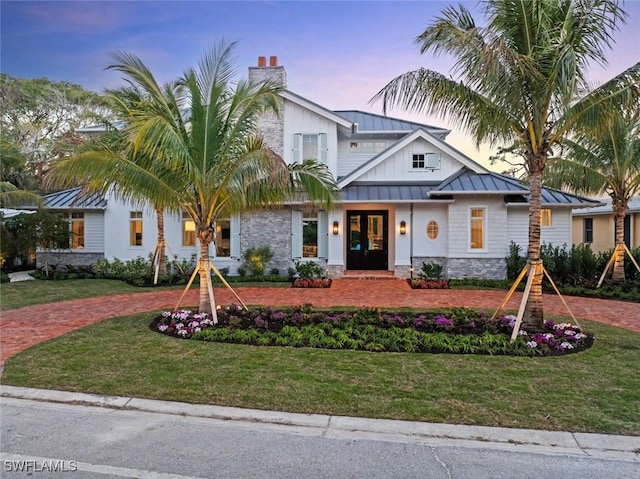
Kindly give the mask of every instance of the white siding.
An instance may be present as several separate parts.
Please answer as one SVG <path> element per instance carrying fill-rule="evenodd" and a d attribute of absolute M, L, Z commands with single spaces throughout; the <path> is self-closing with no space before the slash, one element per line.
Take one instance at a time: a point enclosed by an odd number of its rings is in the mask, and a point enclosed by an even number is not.
<path fill-rule="evenodd" d="M 561 209 L 552 209 L 552 225 L 547 227 L 541 227 L 541 242 L 561 247 L 566 244 L 570 248 L 572 238 L 571 211 L 565 207 Z M 526 254 L 528 247 L 529 222 L 528 205 L 521 206 L 512 206 L 508 208 L 508 219 L 507 230 L 509 240 L 521 246 L 521 254 Z"/>
<path fill-rule="evenodd" d="M 447 256 L 448 232 L 448 205 L 436 205 L 424 204 L 414 206 L 413 221 L 413 255 L 420 257 L 443 257 Z M 435 221 L 438 225 L 439 232 L 435 239 L 430 239 L 427 235 L 427 226 L 430 221 Z"/>
<path fill-rule="evenodd" d="M 84 214 L 85 242 L 85 247 L 82 252 L 103 253 L 105 248 L 104 233 L 104 211 L 85 211 Z"/>
<path fill-rule="evenodd" d="M 360 181 L 414 181 L 418 182 L 423 181 L 441 181 L 447 178 L 452 174 L 459 170 L 462 166 L 459 162 L 422 138 L 418 138 L 400 151 L 394 154 L 357 179 Z M 439 170 L 419 169 L 412 168 L 412 158 L 414 154 L 425 154 L 432 153 L 440 154 L 441 166 Z"/>
<path fill-rule="evenodd" d="M 338 138 L 338 145 L 337 174 L 340 177 L 346 176 L 356 169 L 364 164 L 377 155 L 349 154 L 350 144 L 353 141 L 358 141 L 357 139 L 343 138 Z M 387 149 L 399 141 L 398 139 L 380 139 L 372 138 L 365 141 L 386 141 Z"/>
<path fill-rule="evenodd" d="M 467 197 L 459 197 L 449 206 L 449 228 L 448 232 L 449 246 L 449 257 L 456 258 L 505 258 L 508 253 L 509 239 L 506 234 L 507 228 L 507 209 L 501 197 L 476 195 L 471 195 Z M 486 249 L 478 252 L 469 250 L 469 214 L 470 208 L 486 208 L 486 216 L 485 223 L 486 229 Z"/>
<path fill-rule="evenodd" d="M 337 127 L 336 123 L 309 110 L 289 101 L 284 101 L 284 119 L 284 160 L 288 165 L 294 161 L 294 133 L 311 134 L 326 133 L 327 149 L 327 165 L 330 171 L 336 176 L 337 166 Z"/>

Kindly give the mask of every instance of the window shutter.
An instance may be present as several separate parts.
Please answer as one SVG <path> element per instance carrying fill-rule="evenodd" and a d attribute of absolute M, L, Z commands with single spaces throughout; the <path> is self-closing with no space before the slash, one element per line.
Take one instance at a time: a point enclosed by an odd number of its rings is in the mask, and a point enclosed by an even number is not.
<path fill-rule="evenodd" d="M 301 163 L 302 159 L 303 135 L 298 133 L 293 135 L 293 147 L 292 149 L 293 155 L 292 159 L 294 163 Z"/>
<path fill-rule="evenodd" d="M 318 134 L 319 154 L 318 159 L 319 157 L 319 162 L 326 165 L 327 163 L 328 150 L 327 143 L 327 134 L 325 133 Z"/>
<path fill-rule="evenodd" d="M 328 215 L 326 211 L 318 211 L 318 258 L 322 258 L 324 259 L 328 258 Z"/>
<path fill-rule="evenodd" d="M 298 210 L 292 210 L 292 220 L 291 224 L 292 236 L 292 259 L 298 259 L 302 258 L 303 251 L 302 236 L 302 220 L 303 222 L 302 212 Z"/>
<path fill-rule="evenodd" d="M 236 214 L 231 216 L 230 221 L 230 257 L 234 258 L 238 258 L 241 256 L 240 227 L 240 216 Z"/>

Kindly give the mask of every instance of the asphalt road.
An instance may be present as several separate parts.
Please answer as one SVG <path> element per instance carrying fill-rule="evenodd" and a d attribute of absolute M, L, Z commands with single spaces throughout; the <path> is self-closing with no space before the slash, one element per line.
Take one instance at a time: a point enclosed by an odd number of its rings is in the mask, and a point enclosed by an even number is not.
<path fill-rule="evenodd" d="M 163 413 L 28 400 L 2 397 L 1 401 L 0 474 L 1 478 L 135 478 L 158 479 L 225 478 L 408 478 L 458 479 L 509 478 L 562 479 L 640 478 L 640 464 L 635 460 L 610 459 L 580 455 L 532 452 L 515 444 L 472 444 L 454 440 L 415 437 L 382 432 L 377 434 L 358 431 L 322 429 L 308 426 L 258 423 L 249 421 L 216 419 Z"/>

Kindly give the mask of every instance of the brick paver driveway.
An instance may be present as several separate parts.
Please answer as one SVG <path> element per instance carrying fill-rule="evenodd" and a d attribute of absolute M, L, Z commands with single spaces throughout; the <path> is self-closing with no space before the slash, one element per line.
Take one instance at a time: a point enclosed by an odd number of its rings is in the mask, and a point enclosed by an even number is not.
<path fill-rule="evenodd" d="M 257 288 L 239 287 L 234 289 L 247 305 L 259 305 L 282 306 L 310 303 L 316 306 L 379 306 L 388 308 L 399 307 L 432 307 L 463 306 L 475 308 L 486 308 L 487 314 L 492 314 L 505 296 L 505 291 L 475 290 L 412 290 L 404 280 L 378 280 L 336 279 L 330 289 Z M 144 292 L 98 297 L 31 306 L 2 312 L 0 320 L 0 361 L 4 362 L 9 357 L 31 346 L 78 328 L 109 318 L 153 310 L 173 309 L 180 295 L 181 290 Z M 584 318 L 605 323 L 640 332 L 640 303 L 624 302 L 576 297 L 564 297 L 577 320 Z M 557 295 L 546 294 L 544 300 L 545 313 L 567 315 L 567 311 Z M 221 288 L 215 288 L 216 302 L 225 305 L 237 302 L 231 292 Z M 191 289 L 182 304 L 187 306 L 197 304 L 198 292 Z M 517 310 L 522 296 L 517 292 L 507 305 L 508 309 Z"/>

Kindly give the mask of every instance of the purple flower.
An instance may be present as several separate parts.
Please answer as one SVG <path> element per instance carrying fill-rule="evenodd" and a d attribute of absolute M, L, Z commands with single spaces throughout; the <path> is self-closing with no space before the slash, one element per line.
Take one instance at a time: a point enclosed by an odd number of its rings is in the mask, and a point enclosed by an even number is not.
<path fill-rule="evenodd" d="M 449 319 L 442 315 L 440 315 L 435 318 L 434 323 L 436 326 L 441 327 L 447 329 L 453 328 L 453 320 Z"/>

